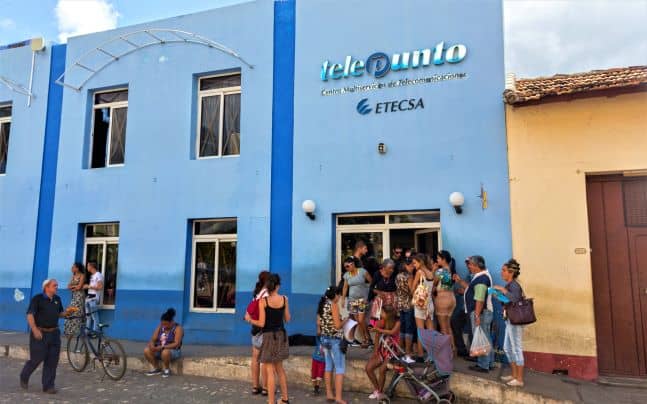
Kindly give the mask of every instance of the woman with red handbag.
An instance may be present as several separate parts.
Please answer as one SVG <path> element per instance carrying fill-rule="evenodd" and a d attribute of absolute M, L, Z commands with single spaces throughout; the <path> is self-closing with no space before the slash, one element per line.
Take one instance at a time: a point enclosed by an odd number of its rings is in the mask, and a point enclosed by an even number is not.
<path fill-rule="evenodd" d="M 512 324 L 506 315 L 506 325 L 504 343 L 504 350 L 509 361 L 512 371 L 512 376 L 502 376 L 501 378 L 508 386 L 517 387 L 523 387 L 524 359 L 522 346 L 523 326 Z M 520 274 L 520 265 L 515 259 L 511 259 L 502 266 L 501 277 L 507 283 L 505 287 L 499 286 L 494 286 L 494 289 L 504 294 L 510 302 L 505 305 L 504 308 L 516 303 L 523 299 L 523 291 L 517 279 Z"/>
<path fill-rule="evenodd" d="M 263 336 L 261 327 L 252 326 L 251 332 L 252 336 L 252 356 L 251 365 L 252 387 L 252 394 L 255 395 L 261 394 L 265 396 L 268 394 L 266 387 L 267 376 L 265 371 L 261 367 L 259 360 Z M 258 276 L 258 280 L 252 295 L 252 300 L 249 304 L 246 311 L 254 321 L 259 319 L 259 304 L 260 300 L 268 295 L 265 285 L 271 274 L 269 271 L 261 271 Z M 263 388 L 261 386 L 261 370 L 263 370 L 262 379 Z"/>

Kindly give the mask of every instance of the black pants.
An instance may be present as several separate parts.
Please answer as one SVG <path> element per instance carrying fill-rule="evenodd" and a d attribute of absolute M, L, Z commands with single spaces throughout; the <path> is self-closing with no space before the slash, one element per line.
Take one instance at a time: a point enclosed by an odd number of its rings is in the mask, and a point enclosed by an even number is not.
<path fill-rule="evenodd" d="M 451 317 L 450 321 L 455 344 L 458 355 L 467 355 L 469 352 L 464 342 L 463 337 L 464 330 L 469 321 L 468 315 L 464 311 L 462 307 L 456 309 Z M 471 335 L 471 326 L 469 332 Z"/>
<path fill-rule="evenodd" d="M 26 363 L 20 375 L 21 381 L 27 383 L 31 375 L 43 361 L 42 381 L 43 391 L 56 387 L 55 386 L 56 371 L 59 360 L 61 345 L 60 330 L 51 332 L 42 332 L 43 338 L 39 341 L 30 332 L 30 358 Z"/>

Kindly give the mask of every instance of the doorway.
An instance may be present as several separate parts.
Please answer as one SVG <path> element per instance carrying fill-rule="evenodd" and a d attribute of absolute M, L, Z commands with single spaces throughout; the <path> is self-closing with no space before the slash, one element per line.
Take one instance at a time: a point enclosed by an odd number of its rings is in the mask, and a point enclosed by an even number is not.
<path fill-rule="evenodd" d="M 647 377 L 647 177 L 627 177 L 617 175 L 613 176 L 587 176 L 587 194 L 594 304 L 599 374 L 603 376 Z"/>
<path fill-rule="evenodd" d="M 437 209 L 432 211 L 406 212 L 372 213 L 336 215 L 336 234 L 335 251 L 336 261 L 334 279 L 335 283 L 341 279 L 341 268 L 343 259 L 353 254 L 356 243 L 361 240 L 367 245 L 368 252 L 367 257 L 368 265 L 380 265 L 385 258 L 389 258 L 395 246 L 405 249 L 410 248 L 425 254 L 434 254 L 441 248 L 440 213 Z M 366 268 L 370 270 L 375 268 Z"/>

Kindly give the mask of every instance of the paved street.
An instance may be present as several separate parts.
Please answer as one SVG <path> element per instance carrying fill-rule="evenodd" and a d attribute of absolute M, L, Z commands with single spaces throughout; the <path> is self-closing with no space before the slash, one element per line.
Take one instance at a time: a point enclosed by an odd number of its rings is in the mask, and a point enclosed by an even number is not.
<path fill-rule="evenodd" d="M 24 392 L 19 386 L 18 375 L 25 361 L 0 357 L 0 403 L 44 402 L 79 403 L 98 403 L 103 402 L 126 403 L 231 403 L 252 402 L 263 403 L 266 399 L 249 394 L 249 384 L 240 382 L 222 381 L 210 378 L 190 376 L 176 376 L 164 379 L 159 376 L 147 377 L 141 373 L 129 371 L 121 381 L 117 382 L 107 379 L 101 381 L 104 372 L 98 367 L 96 371 L 89 367 L 84 373 L 75 373 L 66 362 L 60 365 L 57 377 L 58 394 L 54 395 L 42 394 L 40 382 L 41 374 L 40 368 L 32 376 L 28 392 Z M 326 402 L 325 396 L 313 397 L 311 391 L 302 388 L 297 389 L 290 385 L 290 402 L 302 402 L 321 403 Z M 344 398 L 350 402 L 364 402 L 368 401 L 365 395 L 347 393 Z"/>

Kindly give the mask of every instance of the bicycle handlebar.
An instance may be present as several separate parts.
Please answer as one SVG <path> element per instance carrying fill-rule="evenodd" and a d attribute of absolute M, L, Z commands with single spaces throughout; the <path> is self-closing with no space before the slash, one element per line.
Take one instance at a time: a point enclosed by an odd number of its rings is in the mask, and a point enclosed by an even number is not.
<path fill-rule="evenodd" d="M 100 312 L 98 310 L 93 312 L 87 313 L 86 312 L 84 316 L 79 315 L 73 316 L 68 316 L 64 318 L 66 319 L 83 319 L 84 317 L 88 317 L 92 315 L 93 314 Z"/>

